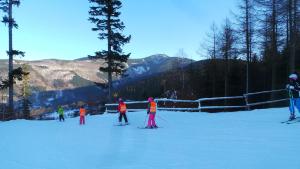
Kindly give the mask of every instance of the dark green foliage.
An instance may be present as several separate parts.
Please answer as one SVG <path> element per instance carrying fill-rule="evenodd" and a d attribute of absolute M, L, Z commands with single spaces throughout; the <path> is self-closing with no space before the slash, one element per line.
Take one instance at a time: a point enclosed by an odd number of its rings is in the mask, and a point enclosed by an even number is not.
<path fill-rule="evenodd" d="M 22 71 L 24 70 L 20 67 L 15 69 L 11 72 L 10 76 L 14 77 L 13 78 L 13 79 L 12 83 L 15 84 L 15 80 L 23 81 L 21 80 L 23 80 L 23 76 L 26 75 L 30 74 L 29 73 L 29 72 Z M 0 84 L 0 90 L 6 89 L 8 88 L 10 84 L 9 80 L 5 79 L 7 80 L 3 80 Z"/>
<path fill-rule="evenodd" d="M 226 67 L 226 61 L 223 59 L 209 59 L 207 60 L 199 61 L 191 64 L 184 68 L 185 75 L 185 88 L 182 90 L 182 82 L 179 80 L 181 75 L 177 70 L 174 70 L 141 79 L 124 84 L 123 84 L 117 92 L 121 96 L 127 99 L 136 100 L 144 100 L 150 96 L 160 98 L 166 98 L 165 92 L 175 90 L 177 91 L 178 99 L 195 99 L 209 97 L 223 97 L 225 88 L 224 84 L 225 76 L 224 68 Z M 228 96 L 239 96 L 245 94 L 246 78 L 246 61 L 237 59 L 236 60 L 230 59 L 230 70 L 228 73 Z M 270 78 L 271 77 L 266 67 L 264 62 L 253 59 L 249 64 L 249 71 L 251 72 L 249 78 L 249 92 L 254 92 L 259 91 L 270 90 L 272 85 Z M 287 69 L 287 64 L 278 64 L 278 74 L 276 86 L 279 88 L 284 88 L 287 79 L 286 75 Z M 211 85 L 214 83 L 215 78 L 215 86 Z"/>
<path fill-rule="evenodd" d="M 13 67 L 13 62 L 14 56 L 15 56 L 19 55 L 24 56 L 24 52 L 16 50 L 13 49 L 13 39 L 12 37 L 13 33 L 12 29 L 14 28 L 18 28 L 18 26 L 12 15 L 13 15 L 13 6 L 17 6 L 17 8 L 20 4 L 20 0 L 0 0 L 0 8 L 5 14 L 2 21 L 5 25 L 8 25 L 8 34 L 9 32 L 8 41 L 9 47 L 8 52 L 7 52 L 9 57 L 8 76 L 8 83 L 2 83 L 2 88 L 3 86 L 3 85 L 8 84 L 9 92 L 9 112 L 13 112 L 14 110 L 14 102 L 13 97 L 14 93 L 13 84 L 14 84 L 13 71 L 15 71 Z"/>
<path fill-rule="evenodd" d="M 122 6 L 121 0 L 89 0 L 90 3 L 94 5 L 90 7 L 89 15 L 91 16 L 88 20 L 95 24 L 95 27 L 91 30 L 98 32 L 98 38 L 101 40 L 107 40 L 107 48 L 108 49 L 96 52 L 94 56 L 89 56 L 89 58 L 96 59 L 104 59 L 106 63 L 106 67 L 100 67 L 99 70 L 108 73 L 108 78 L 109 94 L 108 99 L 111 100 L 112 76 L 113 72 L 117 75 L 122 75 L 126 67 L 125 63 L 126 63 L 128 58 L 130 54 L 124 54 L 122 50 L 122 46 L 130 41 L 131 36 L 125 36 L 121 34 L 125 27 L 123 22 L 119 19 L 120 13 L 119 11 Z"/>

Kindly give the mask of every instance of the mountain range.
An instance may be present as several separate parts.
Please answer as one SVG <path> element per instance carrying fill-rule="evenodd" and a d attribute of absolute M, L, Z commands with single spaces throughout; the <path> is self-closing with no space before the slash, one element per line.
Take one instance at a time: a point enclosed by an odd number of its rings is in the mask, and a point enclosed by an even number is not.
<path fill-rule="evenodd" d="M 31 100 L 35 107 L 54 107 L 58 104 L 66 104 L 75 103 L 79 101 L 88 102 L 97 100 L 101 100 L 104 96 L 105 90 L 95 84 L 102 84 L 107 82 L 107 77 L 106 73 L 100 72 L 98 68 L 104 65 L 104 60 L 91 60 L 87 58 L 82 58 L 74 60 L 63 60 L 53 59 L 33 61 L 14 60 L 14 68 L 24 65 L 29 66 L 30 78 L 29 82 L 32 95 Z M 114 79 L 119 81 L 133 80 L 137 80 L 142 77 L 144 78 L 148 76 L 161 73 L 176 68 L 183 67 L 194 61 L 186 58 L 170 57 L 163 54 L 157 54 L 145 58 L 135 59 L 129 59 L 127 63 L 128 67 L 124 77 L 122 78 L 118 77 L 114 77 Z M 7 69 L 8 65 L 7 60 L 0 60 L 0 78 L 5 79 L 7 76 Z M 22 82 L 17 82 L 15 89 L 15 96 L 20 96 Z"/>

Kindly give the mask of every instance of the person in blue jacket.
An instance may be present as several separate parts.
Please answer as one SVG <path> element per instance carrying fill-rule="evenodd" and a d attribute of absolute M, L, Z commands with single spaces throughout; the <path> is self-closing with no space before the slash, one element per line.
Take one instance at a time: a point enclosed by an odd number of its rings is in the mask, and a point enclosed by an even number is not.
<path fill-rule="evenodd" d="M 299 95 L 300 89 L 300 85 L 299 83 L 297 74 L 294 73 L 289 76 L 289 82 L 286 87 L 288 91 L 290 99 L 290 103 L 289 108 L 290 112 L 290 116 L 289 120 L 293 120 L 296 119 L 295 112 L 295 106 L 298 110 L 299 113 L 300 111 L 300 93 Z"/>

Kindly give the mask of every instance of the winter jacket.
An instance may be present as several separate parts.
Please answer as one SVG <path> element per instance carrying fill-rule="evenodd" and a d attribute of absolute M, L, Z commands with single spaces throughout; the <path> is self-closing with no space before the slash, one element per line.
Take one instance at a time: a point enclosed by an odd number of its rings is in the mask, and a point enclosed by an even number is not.
<path fill-rule="evenodd" d="M 148 104 L 148 108 L 147 113 L 155 114 L 156 112 L 156 106 L 157 108 L 156 102 L 153 101 Z"/>
<path fill-rule="evenodd" d="M 300 89 L 299 82 L 294 80 L 292 82 L 291 80 L 287 86 L 287 90 L 289 91 L 289 96 L 292 98 L 299 98 L 300 96 L 299 91 L 300 93 Z"/>
<path fill-rule="evenodd" d="M 58 107 L 57 113 L 60 115 L 64 115 L 64 111 L 62 107 L 60 107 L 59 109 Z"/>
<path fill-rule="evenodd" d="M 80 114 L 80 116 L 85 116 L 86 112 L 87 111 L 83 108 L 80 108 L 79 112 Z"/>
<path fill-rule="evenodd" d="M 127 109 L 126 104 L 124 102 L 120 102 L 118 106 L 118 112 L 122 113 L 126 113 Z"/>

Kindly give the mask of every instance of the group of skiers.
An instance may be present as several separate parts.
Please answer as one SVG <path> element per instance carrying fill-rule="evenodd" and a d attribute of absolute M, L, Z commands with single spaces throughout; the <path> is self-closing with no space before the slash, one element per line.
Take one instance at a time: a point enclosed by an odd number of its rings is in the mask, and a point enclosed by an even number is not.
<path fill-rule="evenodd" d="M 147 114 L 149 115 L 148 122 L 148 126 L 147 124 L 146 128 L 158 128 L 156 124 L 155 119 L 157 105 L 153 98 L 149 96 L 148 101 Z M 118 103 L 117 111 L 119 112 L 119 116 L 118 121 L 119 119 L 119 125 L 122 125 L 122 120 L 124 117 L 125 125 L 128 125 L 128 119 L 126 115 L 127 109 L 127 107 L 125 103 L 122 98 L 119 98 Z M 79 110 L 80 119 L 79 123 L 80 125 L 84 125 L 85 123 L 85 119 L 86 111 L 84 107 L 82 105 Z M 61 105 L 60 107 L 59 105 L 57 112 L 59 115 L 59 121 L 64 121 L 64 110 Z"/>
<path fill-rule="evenodd" d="M 81 106 L 79 110 L 79 114 L 80 118 L 79 123 L 80 125 L 84 125 L 85 124 L 85 120 L 86 110 L 84 107 L 85 106 Z M 65 121 L 64 116 L 64 110 L 62 106 L 59 106 L 57 112 L 59 116 L 59 121 L 62 122 L 60 121 Z"/>
<path fill-rule="evenodd" d="M 299 76 L 297 72 L 294 73 L 289 75 L 289 81 L 287 85 L 286 84 L 286 88 L 288 91 L 290 99 L 290 107 L 289 105 L 290 115 L 289 120 L 293 120 L 296 119 L 295 112 L 295 107 L 297 108 L 300 113 L 300 81 Z"/>
<path fill-rule="evenodd" d="M 146 127 L 147 128 L 158 128 L 156 124 L 155 119 L 157 105 L 153 98 L 149 96 L 148 101 L 147 114 L 149 115 L 148 119 L 148 123 Z M 119 114 L 119 125 L 123 124 L 122 123 L 122 119 L 123 117 L 125 121 L 125 125 L 128 125 L 128 119 L 126 115 L 127 109 L 127 107 L 125 103 L 122 98 L 119 98 L 119 102 L 117 110 L 118 110 Z"/>
<path fill-rule="evenodd" d="M 289 75 L 289 81 L 287 85 L 286 84 L 286 88 L 288 91 L 290 99 L 290 106 L 289 104 L 290 115 L 289 120 L 293 120 L 296 119 L 295 112 L 295 106 L 298 110 L 300 114 L 300 78 L 297 72 L 296 72 Z M 157 128 L 157 126 L 155 120 L 157 105 L 153 98 L 149 96 L 148 101 L 147 114 L 149 115 L 148 118 L 148 123 L 146 127 L 147 128 Z M 118 103 L 117 111 L 119 112 L 119 116 L 118 121 L 119 119 L 119 125 L 122 125 L 122 119 L 124 119 L 125 123 L 125 125 L 128 125 L 128 119 L 126 115 L 127 109 L 126 103 L 124 102 L 122 98 L 119 98 Z M 84 126 L 85 122 L 85 118 L 86 112 L 85 108 L 82 105 L 79 110 L 80 119 L 79 124 Z M 59 121 L 64 121 L 64 112 L 63 108 L 59 105 L 57 112 L 59 115 Z"/>

